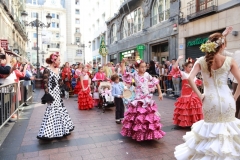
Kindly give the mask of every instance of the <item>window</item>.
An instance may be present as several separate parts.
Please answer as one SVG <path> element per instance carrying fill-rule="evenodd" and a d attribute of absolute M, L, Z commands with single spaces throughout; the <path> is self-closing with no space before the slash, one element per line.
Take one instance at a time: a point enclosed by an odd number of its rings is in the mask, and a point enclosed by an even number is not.
<path fill-rule="evenodd" d="M 92 44 L 92 51 L 96 50 L 95 49 L 95 41 L 93 41 Z"/>
<path fill-rule="evenodd" d="M 56 18 L 59 19 L 59 15 L 57 13 Z"/>
<path fill-rule="evenodd" d="M 52 44 L 48 45 L 48 48 L 60 48 L 60 44 L 56 43 L 50 43 Z"/>
<path fill-rule="evenodd" d="M 75 14 L 80 14 L 80 13 L 79 9 L 76 9 L 75 12 Z"/>
<path fill-rule="evenodd" d="M 55 13 L 52 13 L 52 18 L 55 18 Z"/>
<path fill-rule="evenodd" d="M 197 12 L 203 10 L 204 10 L 213 5 L 214 4 L 213 0 L 196 0 L 197 6 L 196 4 L 197 9 L 196 7 Z"/>
<path fill-rule="evenodd" d="M 56 38 L 59 38 L 59 33 L 56 33 Z"/>
<path fill-rule="evenodd" d="M 55 28 L 56 27 L 56 23 L 54 22 L 52 22 L 52 28 Z"/>
<path fill-rule="evenodd" d="M 80 37 L 76 37 L 76 43 L 80 43 Z"/>
<path fill-rule="evenodd" d="M 57 28 L 59 28 L 59 23 L 57 23 Z"/>
<path fill-rule="evenodd" d="M 80 33 L 80 28 L 76 28 L 76 33 Z"/>
<path fill-rule="evenodd" d="M 116 24 L 113 24 L 113 25 L 110 32 L 110 44 L 116 41 L 117 39 L 117 34 L 116 36 L 117 32 L 117 28 Z"/>
<path fill-rule="evenodd" d="M 158 23 L 162 23 L 161 22 L 169 19 L 170 15 L 170 0 L 155 0 L 151 13 L 152 17 L 151 18 L 151 24 L 154 25 Z"/>
<path fill-rule="evenodd" d="M 81 4 L 79 2 L 79 0 L 75 0 L 75 4 L 77 5 Z"/>
<path fill-rule="evenodd" d="M 80 24 L 80 20 L 78 19 L 75 20 L 76 24 Z"/>
<path fill-rule="evenodd" d="M 33 33 L 33 37 L 36 38 L 37 38 L 37 33 Z"/>
<path fill-rule="evenodd" d="M 32 18 L 36 18 L 38 14 L 37 12 L 32 12 L 31 16 Z"/>
<path fill-rule="evenodd" d="M 76 56 L 82 56 L 82 50 L 78 49 L 77 51 L 76 49 Z"/>
<path fill-rule="evenodd" d="M 121 27 L 121 38 L 125 38 L 131 35 L 140 31 L 142 31 L 143 25 L 143 19 L 142 10 L 143 9 L 139 8 L 135 10 L 126 16 L 124 17 Z"/>
<path fill-rule="evenodd" d="M 32 0 L 32 4 L 37 5 L 37 0 Z"/>

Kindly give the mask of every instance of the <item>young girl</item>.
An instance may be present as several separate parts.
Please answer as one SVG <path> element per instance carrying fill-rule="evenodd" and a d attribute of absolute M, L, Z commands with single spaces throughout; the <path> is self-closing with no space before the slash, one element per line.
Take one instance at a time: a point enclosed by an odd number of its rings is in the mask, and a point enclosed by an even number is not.
<path fill-rule="evenodd" d="M 79 93 L 78 94 L 78 106 L 79 110 L 88 110 L 93 108 L 93 100 L 90 94 L 91 94 L 90 86 L 91 82 L 91 78 L 90 80 L 88 73 L 87 74 L 88 70 L 87 66 L 86 65 L 83 69 L 82 73 L 80 77 L 81 89 Z"/>
<path fill-rule="evenodd" d="M 132 73 L 126 73 L 125 60 L 123 60 L 121 64 L 121 69 L 123 77 L 123 81 L 128 84 L 132 83 L 132 79 L 136 80 L 135 81 L 136 89 L 135 88 L 136 95 L 135 99 L 128 104 L 128 110 L 125 114 L 123 122 L 123 126 L 121 132 L 122 136 L 127 136 L 138 141 L 150 140 L 154 139 L 158 139 L 162 138 L 166 133 L 161 130 L 160 117 L 156 115 L 157 111 L 157 106 L 154 100 L 152 100 L 152 95 L 149 91 L 157 86 L 159 94 L 159 100 L 162 100 L 162 93 L 159 85 L 159 81 L 155 78 L 154 78 L 146 72 L 146 63 L 141 60 L 137 60 L 135 67 L 139 70 Z"/>
<path fill-rule="evenodd" d="M 175 107 L 173 118 L 173 123 L 176 125 L 183 127 L 187 127 L 192 126 L 192 124 L 202 119 L 203 119 L 202 106 L 202 102 L 194 92 L 190 86 L 187 79 L 191 70 L 193 66 L 193 60 L 190 58 L 187 59 L 185 64 L 184 65 L 184 71 L 181 71 L 178 67 L 179 62 L 183 57 L 184 56 L 179 56 L 178 60 L 176 62 L 173 66 L 173 68 L 171 72 L 174 77 L 176 76 L 176 77 L 180 76 L 182 79 L 182 86 L 181 97 L 177 99 L 177 101 L 175 104 L 176 109 Z M 201 85 L 201 81 L 196 79 L 195 77 L 195 82 L 197 85 Z"/>

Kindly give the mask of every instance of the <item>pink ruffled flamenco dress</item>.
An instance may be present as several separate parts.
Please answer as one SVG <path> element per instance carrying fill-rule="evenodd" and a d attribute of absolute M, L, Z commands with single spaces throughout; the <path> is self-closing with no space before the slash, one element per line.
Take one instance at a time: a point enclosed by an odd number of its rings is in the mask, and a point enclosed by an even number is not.
<path fill-rule="evenodd" d="M 157 139 L 161 139 L 165 134 L 165 132 L 161 130 L 162 126 L 160 122 L 160 117 L 155 113 L 158 113 L 157 108 L 157 106 L 154 100 L 152 100 L 152 96 L 151 92 L 155 90 L 155 86 L 160 82 L 155 78 L 154 78 L 146 72 L 143 76 L 138 75 L 138 74 L 139 73 L 135 72 L 133 73 L 125 73 L 123 76 L 123 80 L 127 83 L 131 83 L 133 78 L 135 80 L 136 88 L 136 98 L 128 104 L 128 110 L 125 114 L 123 122 L 122 121 L 123 125 L 121 132 L 122 136 L 127 136 L 138 141 L 150 140 Z"/>
<path fill-rule="evenodd" d="M 172 73 L 173 76 L 178 75 L 180 75 L 182 79 L 182 88 L 181 95 L 177 100 L 175 104 L 175 108 L 173 118 L 173 123 L 176 125 L 183 127 L 189 127 L 193 125 L 193 123 L 194 123 L 203 119 L 202 103 L 200 99 L 198 98 L 197 94 L 193 91 L 188 82 L 187 76 L 188 78 L 188 73 L 181 71 L 178 69 L 173 69 L 171 73 Z M 202 81 L 196 78 L 195 81 L 195 82 L 197 86 L 201 86 L 202 85 Z"/>

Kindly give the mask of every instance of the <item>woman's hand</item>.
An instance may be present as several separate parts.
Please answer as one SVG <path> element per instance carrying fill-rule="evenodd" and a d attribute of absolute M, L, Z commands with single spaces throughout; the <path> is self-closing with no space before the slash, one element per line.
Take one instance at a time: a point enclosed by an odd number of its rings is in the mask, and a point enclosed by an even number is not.
<path fill-rule="evenodd" d="M 201 94 L 200 97 L 201 102 L 203 102 L 203 101 L 205 97 L 205 95 L 203 94 Z"/>
<path fill-rule="evenodd" d="M 181 55 L 178 57 L 178 61 L 179 60 L 183 59 L 183 55 Z"/>
<path fill-rule="evenodd" d="M 233 27 L 229 26 L 231 27 L 226 27 L 225 31 L 221 34 L 226 37 L 233 29 Z"/>
<path fill-rule="evenodd" d="M 160 101 L 163 100 L 163 96 L 162 93 L 159 93 L 159 99 Z"/>

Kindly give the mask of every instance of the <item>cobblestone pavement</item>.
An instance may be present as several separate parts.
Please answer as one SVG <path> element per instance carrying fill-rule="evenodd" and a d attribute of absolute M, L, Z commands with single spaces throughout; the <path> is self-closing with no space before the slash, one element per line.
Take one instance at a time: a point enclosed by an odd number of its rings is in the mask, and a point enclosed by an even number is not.
<path fill-rule="evenodd" d="M 136 142 L 130 138 L 124 137 L 120 135 L 121 124 L 116 124 L 114 120 L 114 108 L 112 108 L 103 113 L 101 109 L 95 108 L 91 110 L 81 111 L 77 109 L 77 96 L 63 101 L 75 125 L 75 129 L 70 136 L 58 140 L 50 141 L 42 141 L 35 138 L 38 132 L 46 106 L 39 103 L 44 91 L 40 91 L 35 92 L 34 101 L 35 103 L 25 108 L 21 114 L 20 119 L 15 124 L 0 148 L 0 160 L 23 160 L 27 159 L 40 160 L 50 160 L 48 159 L 67 160 L 90 160 L 94 159 L 99 160 L 175 160 L 173 153 L 175 146 L 183 142 L 182 137 L 190 128 L 176 130 L 172 124 L 172 120 L 175 100 L 166 98 L 162 101 L 157 101 L 158 107 L 161 117 L 161 123 L 164 125 L 162 129 L 166 132 L 166 136 L 160 140 L 156 140 L 140 142 Z M 157 100 L 157 96 L 153 98 Z"/>

